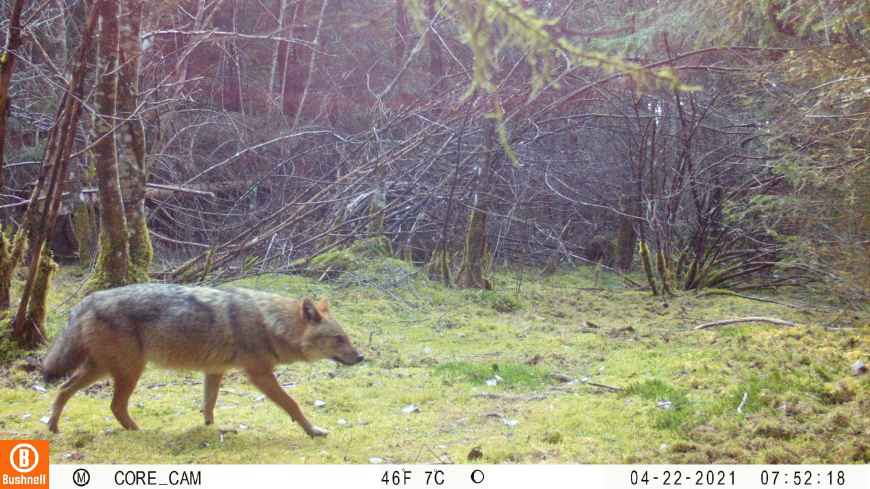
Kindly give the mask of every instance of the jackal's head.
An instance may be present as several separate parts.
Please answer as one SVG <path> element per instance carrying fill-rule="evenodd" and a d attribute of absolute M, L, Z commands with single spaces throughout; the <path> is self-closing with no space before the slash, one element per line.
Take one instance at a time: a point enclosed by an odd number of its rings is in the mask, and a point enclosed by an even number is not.
<path fill-rule="evenodd" d="M 341 326 L 330 314 L 328 302 L 322 298 L 316 306 L 310 299 L 305 298 L 300 309 L 301 319 L 306 325 L 302 340 L 302 352 L 307 360 L 314 360 L 328 358 L 345 365 L 353 365 L 362 361 L 364 357 L 353 345 Z"/>

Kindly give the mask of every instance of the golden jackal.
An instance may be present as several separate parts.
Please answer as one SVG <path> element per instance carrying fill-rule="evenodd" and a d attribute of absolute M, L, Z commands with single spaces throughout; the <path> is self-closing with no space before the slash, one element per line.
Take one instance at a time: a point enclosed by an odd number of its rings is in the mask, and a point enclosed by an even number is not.
<path fill-rule="evenodd" d="M 55 401 L 48 426 L 51 431 L 58 432 L 58 421 L 65 404 L 75 393 L 107 375 L 113 376 L 114 388 L 111 410 L 123 427 L 132 430 L 139 429 L 128 413 L 128 401 L 146 364 L 150 362 L 169 368 L 198 370 L 205 372 L 203 412 L 206 424 L 211 424 L 221 379 L 225 371 L 235 367 L 243 369 L 252 383 L 270 399 L 282 408 L 312 437 L 327 435 L 326 431 L 311 424 L 305 417 L 297 404 L 280 386 L 272 371 L 276 364 L 329 358 L 346 365 L 358 364 L 364 358 L 352 345 L 340 325 L 331 316 L 325 299 L 315 305 L 310 299 L 296 300 L 252 290 L 193 287 L 164 284 L 139 284 L 93 293 L 73 309 L 67 326 L 53 344 L 43 364 L 45 379 L 50 382 L 72 372 L 71 377 L 62 385 Z"/>

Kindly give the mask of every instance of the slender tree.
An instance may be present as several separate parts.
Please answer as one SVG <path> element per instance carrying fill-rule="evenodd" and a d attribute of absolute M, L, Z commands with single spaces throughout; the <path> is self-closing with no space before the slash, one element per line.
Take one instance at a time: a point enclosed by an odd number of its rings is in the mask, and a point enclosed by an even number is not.
<path fill-rule="evenodd" d="M 8 113 L 11 102 L 9 98 L 9 90 L 19 48 L 21 44 L 21 15 L 27 0 L 14 0 L 8 22 L 8 29 L 5 49 L 0 56 L 0 193 L 4 187 L 4 175 L 5 147 Z"/>

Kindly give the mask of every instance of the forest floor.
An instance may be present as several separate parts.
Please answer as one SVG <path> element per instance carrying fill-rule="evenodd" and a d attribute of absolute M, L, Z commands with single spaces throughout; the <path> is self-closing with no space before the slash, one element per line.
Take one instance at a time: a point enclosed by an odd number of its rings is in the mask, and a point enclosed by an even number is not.
<path fill-rule="evenodd" d="M 358 366 L 343 367 L 327 361 L 278 367 L 278 378 L 315 424 L 331 431 L 327 438 L 310 439 L 281 410 L 267 400 L 237 372 L 227 376 L 220 392 L 213 426 L 202 425 L 202 374 L 148 368 L 131 400 L 131 413 L 142 431 L 124 432 L 108 410 L 112 387 L 107 379 L 78 394 L 69 402 L 60 423 L 61 434 L 51 436 L 44 423 L 57 387 L 44 384 L 25 358 L 7 362 L 0 372 L 0 438 L 50 438 L 53 462 L 114 463 L 380 463 L 670 463 L 870 463 L 870 375 L 855 376 L 851 367 L 858 359 L 870 364 L 870 327 L 867 312 L 847 312 L 822 303 L 818 298 L 781 295 L 769 298 L 785 303 L 811 304 L 799 307 L 756 301 L 725 294 L 683 293 L 667 300 L 623 287 L 620 279 L 589 267 L 542 277 L 536 272 L 497 273 L 494 291 L 448 289 L 425 278 L 424 274 L 396 259 L 370 260 L 326 283 L 299 276 L 263 275 L 228 284 L 296 296 L 328 296 L 333 313 L 368 359 Z M 50 297 L 49 332 L 52 336 L 64 325 L 70 308 L 80 299 L 81 270 L 67 266 L 58 274 Z M 709 321 L 746 316 L 770 316 L 797 322 L 796 328 L 748 322 L 694 332 L 693 326 Z"/>

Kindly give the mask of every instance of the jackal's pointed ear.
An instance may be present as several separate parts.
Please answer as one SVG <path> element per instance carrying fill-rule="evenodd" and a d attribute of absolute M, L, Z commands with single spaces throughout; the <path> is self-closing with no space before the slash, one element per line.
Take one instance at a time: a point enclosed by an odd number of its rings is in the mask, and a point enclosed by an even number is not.
<path fill-rule="evenodd" d="M 322 321 L 322 316 L 313 303 L 310 298 L 304 298 L 302 303 L 301 312 L 303 320 L 316 323 Z"/>
<path fill-rule="evenodd" d="M 317 307 L 318 311 L 322 314 L 328 314 L 329 312 L 329 305 L 328 300 L 324 297 L 325 298 L 321 298 L 317 305 Z"/>

